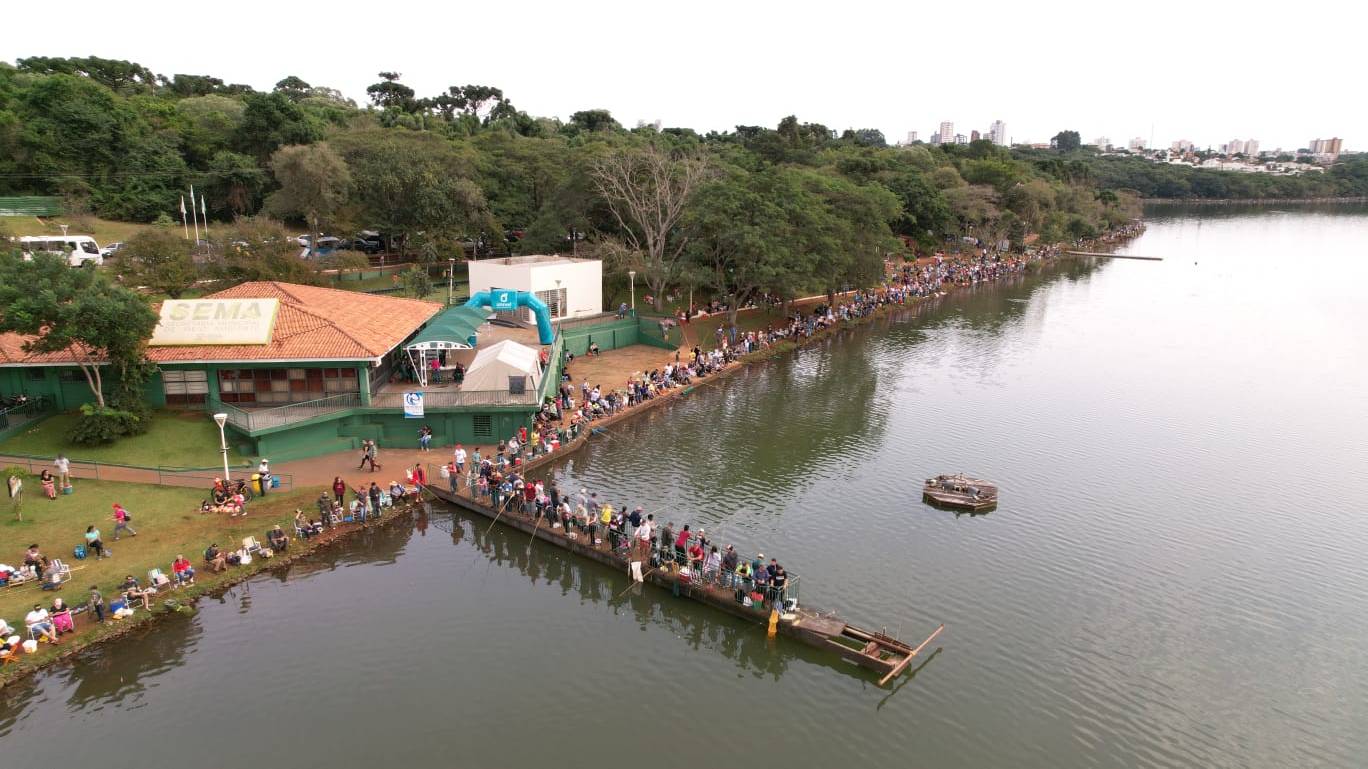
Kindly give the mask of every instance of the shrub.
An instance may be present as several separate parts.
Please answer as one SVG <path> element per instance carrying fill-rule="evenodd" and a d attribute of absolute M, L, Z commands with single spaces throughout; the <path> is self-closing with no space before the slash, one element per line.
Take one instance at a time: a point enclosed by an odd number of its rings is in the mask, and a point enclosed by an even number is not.
<path fill-rule="evenodd" d="M 111 443 L 121 437 L 137 434 L 144 431 L 143 418 L 131 412 L 113 408 L 102 408 L 88 403 L 81 406 L 81 416 L 73 428 L 69 436 L 71 441 L 80 445 L 98 445 Z"/>

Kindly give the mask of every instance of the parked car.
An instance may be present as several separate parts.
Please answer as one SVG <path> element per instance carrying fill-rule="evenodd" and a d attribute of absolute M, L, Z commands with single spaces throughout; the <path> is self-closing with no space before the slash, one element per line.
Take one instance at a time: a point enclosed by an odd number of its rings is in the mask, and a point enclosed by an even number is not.
<path fill-rule="evenodd" d="M 352 241 L 351 246 L 354 250 L 360 251 L 366 254 L 378 254 L 384 250 L 380 241 L 358 237 Z"/>
<path fill-rule="evenodd" d="M 107 258 L 113 256 L 126 245 L 122 242 L 115 242 L 107 245 L 99 251 L 102 258 Z"/>

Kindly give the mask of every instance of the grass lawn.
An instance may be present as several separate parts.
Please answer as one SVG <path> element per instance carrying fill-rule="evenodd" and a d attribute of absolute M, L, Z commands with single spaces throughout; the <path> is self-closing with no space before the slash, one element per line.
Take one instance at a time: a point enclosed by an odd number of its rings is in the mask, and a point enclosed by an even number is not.
<path fill-rule="evenodd" d="M 59 558 L 73 569 L 73 578 L 58 591 L 43 591 L 36 581 L 0 589 L 0 615 L 14 627 L 23 628 L 23 617 L 36 602 L 48 607 L 59 594 L 72 607 L 85 603 L 90 585 L 98 585 L 107 602 L 117 594 L 117 585 L 130 573 L 146 586 L 148 569 L 159 567 L 170 576 L 172 559 L 183 553 L 197 570 L 196 592 L 209 588 L 224 577 L 212 578 L 203 566 L 203 549 L 216 542 L 225 550 L 240 548 L 242 537 L 252 535 L 265 544 L 265 532 L 277 521 L 293 540 L 292 512 L 298 507 L 313 513 L 317 489 L 299 490 L 258 499 L 248 505 L 248 516 L 234 518 L 198 512 L 203 490 L 77 479 L 73 495 L 59 495 L 54 502 L 43 497 L 36 477 L 25 481 L 23 521 L 16 521 L 7 505 L 0 514 L 0 562 L 20 566 L 29 543 L 37 543 L 48 558 Z M 82 542 L 86 526 L 94 524 L 113 554 L 105 559 L 74 559 L 73 548 Z M 125 536 L 113 542 L 112 503 L 117 501 L 129 511 L 137 536 Z M 107 633 L 116 628 L 96 626 L 85 614 L 77 618 L 77 635 Z M 33 658 L 37 662 L 53 652 L 45 643 Z M 162 591 L 158 599 L 187 591 Z M 241 575 L 232 566 L 224 575 Z M 139 606 L 137 616 L 146 616 Z"/>
<path fill-rule="evenodd" d="M 125 438 L 108 445 L 90 447 L 73 444 L 66 438 L 79 415 L 74 413 L 56 415 L 36 423 L 20 433 L 0 442 L 0 452 L 48 456 L 63 453 L 73 460 L 149 466 L 213 467 L 221 464 L 220 438 L 217 426 L 208 415 L 200 412 L 180 412 L 163 411 L 155 413 L 149 431 L 142 435 Z M 255 459 L 240 456 L 230 442 L 229 461 L 235 465 L 250 463 Z"/>

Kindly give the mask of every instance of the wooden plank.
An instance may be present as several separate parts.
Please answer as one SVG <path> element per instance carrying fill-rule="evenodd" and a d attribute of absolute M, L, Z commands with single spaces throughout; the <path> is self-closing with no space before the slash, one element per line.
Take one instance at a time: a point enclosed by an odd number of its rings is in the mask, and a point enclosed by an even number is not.
<path fill-rule="evenodd" d="M 944 630 L 944 624 L 941 624 L 919 645 L 908 654 L 886 675 L 879 682 L 879 686 L 884 686 L 890 681 L 907 669 L 913 658 L 933 640 L 938 635 Z"/>

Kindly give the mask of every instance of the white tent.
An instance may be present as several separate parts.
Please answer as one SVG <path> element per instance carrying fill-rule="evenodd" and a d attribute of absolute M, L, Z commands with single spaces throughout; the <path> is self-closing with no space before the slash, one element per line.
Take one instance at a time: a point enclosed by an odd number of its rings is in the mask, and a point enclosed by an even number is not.
<path fill-rule="evenodd" d="M 462 387 L 463 391 L 497 391 L 510 392 L 517 378 L 523 378 L 524 392 L 535 392 L 540 384 L 542 375 L 537 350 L 510 340 L 503 340 L 488 347 L 479 349 L 474 359 L 467 369 Z"/>

